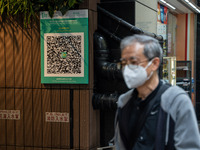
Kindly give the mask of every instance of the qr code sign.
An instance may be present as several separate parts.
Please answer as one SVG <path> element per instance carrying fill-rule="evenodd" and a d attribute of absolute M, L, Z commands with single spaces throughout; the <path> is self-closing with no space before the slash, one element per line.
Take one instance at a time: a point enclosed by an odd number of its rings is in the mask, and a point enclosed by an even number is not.
<path fill-rule="evenodd" d="M 84 75 L 84 33 L 47 33 L 45 34 L 44 35 L 44 76 L 49 77 L 83 77 Z"/>

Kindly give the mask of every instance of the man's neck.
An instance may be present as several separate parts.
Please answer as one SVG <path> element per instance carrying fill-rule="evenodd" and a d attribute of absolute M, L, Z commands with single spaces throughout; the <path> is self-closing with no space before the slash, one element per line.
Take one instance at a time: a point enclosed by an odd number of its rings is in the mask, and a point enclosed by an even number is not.
<path fill-rule="evenodd" d="M 151 95 L 151 92 L 155 90 L 159 83 L 159 78 L 157 73 L 155 71 L 154 73 L 150 79 L 146 82 L 145 83 L 145 84 L 137 88 L 138 94 L 138 98 L 139 96 L 142 100 L 146 99 L 146 98 L 150 93 Z"/>

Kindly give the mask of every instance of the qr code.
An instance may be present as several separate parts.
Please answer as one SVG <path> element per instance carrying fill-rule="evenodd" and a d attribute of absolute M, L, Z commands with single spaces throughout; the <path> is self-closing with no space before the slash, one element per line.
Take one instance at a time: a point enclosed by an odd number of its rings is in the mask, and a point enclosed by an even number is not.
<path fill-rule="evenodd" d="M 44 68 L 45 76 L 58 77 L 62 77 L 60 76 L 67 77 L 80 77 L 84 75 L 84 43 L 83 38 L 84 40 L 84 34 L 82 33 L 47 33 L 45 34 L 44 35 L 44 58 L 45 56 Z"/>

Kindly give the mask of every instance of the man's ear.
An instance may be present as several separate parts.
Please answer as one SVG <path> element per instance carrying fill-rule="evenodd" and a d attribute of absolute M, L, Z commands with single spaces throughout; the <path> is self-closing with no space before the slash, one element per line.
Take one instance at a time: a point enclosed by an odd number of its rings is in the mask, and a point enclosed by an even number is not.
<path fill-rule="evenodd" d="M 152 60 L 152 64 L 151 67 L 152 65 L 152 70 L 155 71 L 159 68 L 160 63 L 160 59 L 157 57 L 156 57 Z"/>

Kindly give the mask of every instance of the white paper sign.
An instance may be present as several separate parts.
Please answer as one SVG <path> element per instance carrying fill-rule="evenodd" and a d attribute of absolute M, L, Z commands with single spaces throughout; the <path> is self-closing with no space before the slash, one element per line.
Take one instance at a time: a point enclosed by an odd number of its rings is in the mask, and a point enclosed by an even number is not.
<path fill-rule="evenodd" d="M 47 122 L 69 122 L 69 113 L 54 112 L 46 112 L 46 117 L 45 115 L 46 121 Z"/>
<path fill-rule="evenodd" d="M 0 119 L 9 120 L 20 120 L 20 110 L 0 110 Z"/>

